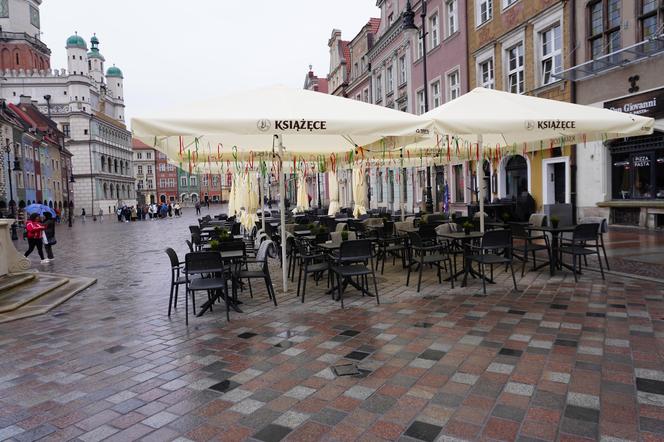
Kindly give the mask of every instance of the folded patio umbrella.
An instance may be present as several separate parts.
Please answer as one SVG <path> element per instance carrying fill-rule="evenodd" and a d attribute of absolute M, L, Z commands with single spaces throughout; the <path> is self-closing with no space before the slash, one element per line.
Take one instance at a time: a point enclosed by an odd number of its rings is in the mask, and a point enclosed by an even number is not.
<path fill-rule="evenodd" d="M 329 202 L 328 215 L 334 216 L 340 209 L 339 196 L 339 187 L 337 175 L 336 171 L 328 171 L 328 188 L 330 203 Z"/>
<path fill-rule="evenodd" d="M 367 185 L 366 181 L 365 170 L 361 165 L 357 165 L 353 170 L 352 180 L 354 205 L 353 214 L 356 218 L 367 213 L 368 200 L 367 193 Z"/>

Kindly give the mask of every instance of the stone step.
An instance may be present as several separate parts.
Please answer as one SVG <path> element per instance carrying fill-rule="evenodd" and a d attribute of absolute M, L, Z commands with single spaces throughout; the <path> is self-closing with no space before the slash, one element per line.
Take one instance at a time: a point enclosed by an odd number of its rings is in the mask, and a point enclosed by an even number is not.
<path fill-rule="evenodd" d="M 63 285 L 67 284 L 68 278 L 63 276 L 43 273 L 35 273 L 35 278 L 1 293 L 0 294 L 0 313 L 6 313 L 17 309 L 24 305 L 34 301 L 42 296 Z"/>
<path fill-rule="evenodd" d="M 51 276 L 58 277 L 66 280 L 66 283 L 57 287 L 41 296 L 15 310 L 6 313 L 0 314 L 0 323 L 3 323 L 44 314 L 62 304 L 85 289 L 96 283 L 96 279 L 92 278 L 67 276 L 67 275 L 48 274 Z"/>
<path fill-rule="evenodd" d="M 18 273 L 16 274 L 10 274 L 0 277 L 0 294 L 2 294 L 6 291 L 32 280 L 36 278 L 35 273 Z"/>

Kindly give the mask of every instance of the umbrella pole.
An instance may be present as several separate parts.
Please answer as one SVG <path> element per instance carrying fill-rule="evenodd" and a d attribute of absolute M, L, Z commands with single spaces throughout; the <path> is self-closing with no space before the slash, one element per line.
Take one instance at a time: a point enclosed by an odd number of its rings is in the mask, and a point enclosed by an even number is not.
<path fill-rule="evenodd" d="M 404 222 L 405 220 L 405 201 L 406 191 L 405 193 L 406 185 L 406 169 L 401 167 L 400 171 L 402 178 L 400 184 L 401 184 L 400 189 L 400 207 L 401 221 Z"/>
<path fill-rule="evenodd" d="M 280 213 L 282 256 L 282 267 L 283 289 L 284 293 L 287 293 L 288 285 L 288 268 L 286 252 L 286 219 L 285 196 L 285 178 L 283 168 L 283 161 L 281 161 L 283 157 L 283 141 L 281 135 L 275 135 L 277 141 L 279 152 L 279 168 L 281 171 L 279 174 L 280 207 Z"/>
<path fill-rule="evenodd" d="M 483 139 L 482 135 L 478 135 L 478 150 L 482 148 L 482 151 L 477 162 L 477 184 L 479 187 L 479 202 L 478 200 L 480 215 L 480 232 L 483 233 L 485 232 L 484 202 L 484 189 L 483 150 L 482 143 L 483 145 Z"/>
<path fill-rule="evenodd" d="M 264 189 L 263 187 L 265 183 L 264 182 L 264 177 L 260 176 L 259 177 L 259 206 L 261 210 L 262 225 L 262 229 L 265 233 L 265 221 L 264 206 L 263 199 Z"/>

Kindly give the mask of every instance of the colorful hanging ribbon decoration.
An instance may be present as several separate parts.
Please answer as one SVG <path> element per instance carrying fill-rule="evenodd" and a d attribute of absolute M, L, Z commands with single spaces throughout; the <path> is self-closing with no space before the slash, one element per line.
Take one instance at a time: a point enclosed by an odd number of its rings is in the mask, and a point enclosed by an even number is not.
<path fill-rule="evenodd" d="M 476 158 L 479 163 L 480 157 L 480 143 L 476 143 L 477 148 L 476 153 Z"/>
<path fill-rule="evenodd" d="M 238 150 L 237 146 L 233 146 L 232 151 L 232 156 L 234 161 L 234 165 L 236 170 L 236 172 L 239 172 L 240 171 L 240 167 L 238 163 Z"/>
<path fill-rule="evenodd" d="M 187 152 L 188 162 L 188 166 L 189 174 L 191 174 L 192 170 L 191 155 L 191 151 L 188 150 Z"/>
<path fill-rule="evenodd" d="M 450 137 L 448 133 L 447 138 L 447 161 L 449 162 L 451 159 L 451 154 Z"/>
<path fill-rule="evenodd" d="M 254 169 L 254 159 L 255 155 L 252 149 L 249 153 L 249 169 L 253 171 Z"/>
<path fill-rule="evenodd" d="M 198 163 L 199 149 L 199 141 L 197 137 L 194 137 L 195 149 L 195 153 L 194 162 L 197 163 Z"/>
<path fill-rule="evenodd" d="M 223 148 L 223 144 L 222 143 L 218 143 L 217 150 L 217 161 L 221 161 L 221 149 Z"/>
<path fill-rule="evenodd" d="M 183 159 L 184 151 L 184 141 L 182 136 L 179 136 L 179 155 L 180 159 Z"/>
<path fill-rule="evenodd" d="M 336 154 L 331 154 L 330 156 L 330 160 L 331 170 L 336 173 L 337 169 L 337 158 Z"/>

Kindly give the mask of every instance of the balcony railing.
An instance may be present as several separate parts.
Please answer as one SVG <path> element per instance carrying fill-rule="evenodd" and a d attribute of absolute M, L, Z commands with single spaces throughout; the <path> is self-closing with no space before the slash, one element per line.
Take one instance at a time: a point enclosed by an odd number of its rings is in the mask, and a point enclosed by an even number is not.
<path fill-rule="evenodd" d="M 652 57 L 664 54 L 664 34 L 659 35 L 613 52 L 581 64 L 553 75 L 558 78 L 573 81 L 580 81 L 632 64 L 639 62 Z"/>
<path fill-rule="evenodd" d="M 46 45 L 41 40 L 26 33 L 1 31 L 0 34 L 0 39 L 5 40 L 13 40 L 22 39 L 27 41 L 38 47 L 42 51 L 46 53 L 50 54 L 50 51 Z"/>

